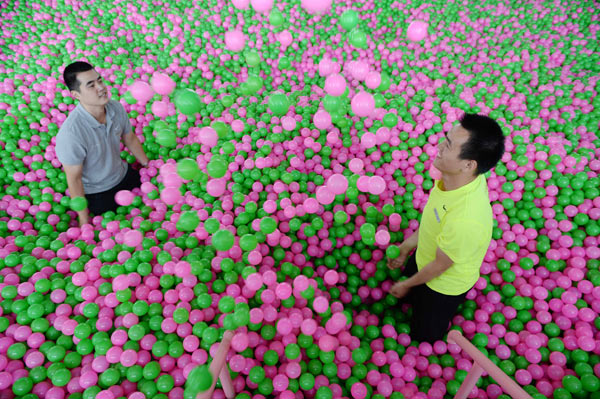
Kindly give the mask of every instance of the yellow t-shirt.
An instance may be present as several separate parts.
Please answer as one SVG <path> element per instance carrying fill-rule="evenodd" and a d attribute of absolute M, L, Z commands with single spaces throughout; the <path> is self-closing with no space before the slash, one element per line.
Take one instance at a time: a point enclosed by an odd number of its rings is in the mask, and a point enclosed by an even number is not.
<path fill-rule="evenodd" d="M 419 232 L 416 260 L 419 271 L 436 258 L 436 251 L 438 247 L 454 262 L 452 266 L 439 276 L 427 283 L 431 289 L 446 295 L 459 295 L 468 291 L 475 283 L 479 277 L 480 268 L 491 241 L 493 225 L 493 216 L 488 193 L 487 182 L 484 175 L 479 175 L 474 181 L 457 189 L 449 191 L 443 191 L 443 181 L 436 181 L 423 212 Z"/>

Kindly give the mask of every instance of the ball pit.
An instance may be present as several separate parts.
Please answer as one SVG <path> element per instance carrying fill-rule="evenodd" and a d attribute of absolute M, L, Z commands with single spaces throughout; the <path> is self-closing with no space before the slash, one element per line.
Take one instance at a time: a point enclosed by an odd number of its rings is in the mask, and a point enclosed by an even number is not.
<path fill-rule="evenodd" d="M 39 1 L 11 3 L 0 8 L 0 127 L 2 195 L 0 199 L 0 397 L 31 399 L 181 399 L 208 385 L 204 371 L 226 330 L 235 331 L 228 362 L 238 399 L 441 398 L 454 396 L 472 364 L 456 344 L 410 342 L 409 309 L 400 309 L 388 290 L 400 272 L 386 268 L 386 257 L 398 257 L 397 244 L 414 232 L 438 170 L 431 166 L 438 142 L 464 112 L 487 114 L 499 122 L 507 138 L 506 155 L 487 176 L 494 217 L 493 239 L 481 269 L 481 276 L 452 322 L 469 340 L 535 398 L 600 398 L 600 373 L 600 178 L 599 15 L 594 2 L 313 1 L 235 0 L 124 2 Z M 112 96 L 125 108 L 151 162 L 141 170 L 141 188 L 117 193 L 118 211 L 95 216 L 89 225 L 78 226 L 75 212 L 86 207 L 85 198 L 68 198 L 66 179 L 54 152 L 55 134 L 75 105 L 62 81 L 62 69 L 73 60 L 88 60 L 104 78 Z M 485 373 L 471 393 L 471 398 L 508 398 Z M 122 157 L 132 164 L 136 158 L 124 151 Z M 197 384 L 193 391 L 185 387 L 188 378 Z M 216 389 L 214 399 L 224 398 L 223 390 Z"/>

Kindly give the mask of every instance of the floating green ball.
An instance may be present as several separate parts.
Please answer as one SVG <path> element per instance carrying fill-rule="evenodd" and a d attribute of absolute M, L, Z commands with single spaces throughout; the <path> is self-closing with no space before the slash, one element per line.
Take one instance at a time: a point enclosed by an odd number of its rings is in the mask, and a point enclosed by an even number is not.
<path fill-rule="evenodd" d="M 179 176 L 183 179 L 188 180 L 193 180 L 197 178 L 200 174 L 200 170 L 197 163 L 192 159 L 188 158 L 184 158 L 177 163 L 177 172 Z"/>
<path fill-rule="evenodd" d="M 87 208 L 88 205 L 86 197 L 79 196 L 77 197 L 71 198 L 70 203 L 70 205 L 71 209 L 77 212 L 82 211 Z"/>
<path fill-rule="evenodd" d="M 367 48 L 367 34 L 363 31 L 359 29 L 354 29 L 350 32 L 349 37 L 349 41 L 352 46 L 363 49 Z"/>
<path fill-rule="evenodd" d="M 219 251 L 226 251 L 232 248 L 234 244 L 234 235 L 228 230 L 219 230 L 213 235 L 212 239 L 212 243 L 215 248 Z"/>
<path fill-rule="evenodd" d="M 357 12 L 354 10 L 347 10 L 341 15 L 340 19 L 340 23 L 343 28 L 347 31 L 351 31 L 357 25 L 359 21 L 359 17 Z"/>
<path fill-rule="evenodd" d="M 174 100 L 176 106 L 179 111 L 185 115 L 190 116 L 200 112 L 201 108 L 201 101 L 199 95 L 195 92 L 189 89 L 181 89 L 176 92 Z"/>
<path fill-rule="evenodd" d="M 269 15 L 269 23 L 274 26 L 276 27 L 282 25 L 284 21 L 284 17 L 282 13 L 276 8 L 273 8 L 270 14 Z"/>
<path fill-rule="evenodd" d="M 246 234 L 241 237 L 239 242 L 240 246 L 241 249 L 245 251 L 250 251 L 256 248 L 258 244 L 258 240 L 255 235 L 251 234 Z"/>
<path fill-rule="evenodd" d="M 156 131 L 156 142 L 160 145 L 164 147 L 170 148 L 174 148 L 177 144 L 176 139 L 176 134 L 172 130 L 165 128 Z"/>
<path fill-rule="evenodd" d="M 277 227 L 277 223 L 273 218 L 269 217 L 266 217 L 261 220 L 260 225 L 260 231 L 265 234 L 269 234 L 273 233 L 276 229 Z"/>
<path fill-rule="evenodd" d="M 228 167 L 227 162 L 220 157 L 213 157 L 207 166 L 207 171 L 209 176 L 213 178 L 220 178 L 225 176 Z"/>
<path fill-rule="evenodd" d="M 290 102 L 286 95 L 281 93 L 274 93 L 269 96 L 268 105 L 269 109 L 277 116 L 281 116 L 285 115 L 288 111 L 290 106 Z"/>
<path fill-rule="evenodd" d="M 200 220 L 196 211 L 188 211 L 181 214 L 176 224 L 177 230 L 185 232 L 190 232 L 195 230 L 199 224 Z"/>
<path fill-rule="evenodd" d="M 208 366 L 205 364 L 195 367 L 189 374 L 185 385 L 186 391 L 189 390 L 195 393 L 194 397 L 200 392 L 206 391 L 212 386 L 213 378 L 209 370 Z"/>

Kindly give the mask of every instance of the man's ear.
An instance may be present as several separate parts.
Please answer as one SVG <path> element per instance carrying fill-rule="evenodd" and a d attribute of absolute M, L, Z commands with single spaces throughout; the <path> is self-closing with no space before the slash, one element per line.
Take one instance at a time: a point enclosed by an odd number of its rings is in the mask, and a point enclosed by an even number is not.
<path fill-rule="evenodd" d="M 478 161 L 472 160 L 468 160 L 466 164 L 466 171 L 468 171 L 472 172 L 473 175 L 476 175 L 477 167 L 478 167 L 477 162 Z"/>
<path fill-rule="evenodd" d="M 71 96 L 77 100 L 80 100 L 81 93 L 80 92 L 75 90 L 71 90 L 70 92 Z"/>

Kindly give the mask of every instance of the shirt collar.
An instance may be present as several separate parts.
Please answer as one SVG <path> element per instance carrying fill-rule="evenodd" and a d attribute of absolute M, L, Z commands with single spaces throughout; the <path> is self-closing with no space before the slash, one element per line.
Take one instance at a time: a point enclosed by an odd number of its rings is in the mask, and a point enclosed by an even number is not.
<path fill-rule="evenodd" d="M 79 103 L 76 108 L 80 112 L 87 123 L 93 128 L 99 128 L 104 126 L 99 122 L 85 109 L 81 103 Z M 105 106 L 106 118 L 106 127 L 110 124 L 113 118 L 112 107 L 108 107 L 108 102 Z"/>
<path fill-rule="evenodd" d="M 480 173 L 473 181 L 454 190 L 449 191 L 445 191 L 440 188 L 443 182 L 442 180 L 436 181 L 436 187 L 441 194 L 446 195 L 455 195 L 460 193 L 472 191 L 486 180 L 484 175 Z"/>

